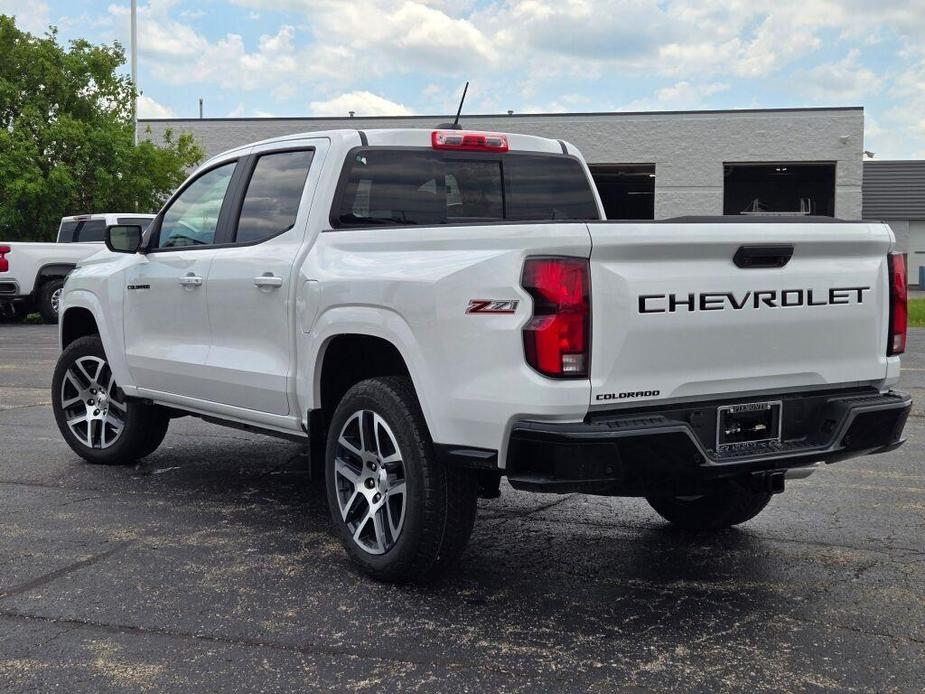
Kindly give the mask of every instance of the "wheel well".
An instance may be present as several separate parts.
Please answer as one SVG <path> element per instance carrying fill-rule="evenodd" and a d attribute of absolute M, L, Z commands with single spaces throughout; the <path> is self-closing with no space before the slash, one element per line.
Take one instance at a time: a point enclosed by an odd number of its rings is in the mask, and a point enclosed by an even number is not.
<path fill-rule="evenodd" d="M 361 381 L 372 377 L 394 375 L 410 375 L 407 365 L 396 347 L 386 339 L 365 335 L 350 334 L 334 337 L 324 352 L 320 382 L 320 405 L 327 418 L 331 416 L 340 401 L 349 388 Z"/>
<path fill-rule="evenodd" d="M 79 307 L 68 309 L 61 320 L 62 324 L 61 328 L 62 344 L 62 348 L 66 347 L 75 340 L 81 337 L 99 334 L 98 326 L 92 313 L 87 309 Z"/>
<path fill-rule="evenodd" d="M 68 273 L 74 269 L 75 265 L 71 264 L 52 264 L 41 267 L 36 276 L 36 284 L 38 285 L 50 279 L 62 279 L 68 275 Z"/>
<path fill-rule="evenodd" d="M 325 350 L 321 366 L 320 387 L 320 406 L 308 413 L 309 446 L 311 463 L 310 474 L 312 479 L 323 479 L 325 450 L 328 425 L 339 402 L 350 387 L 363 380 L 379 376 L 398 375 L 409 375 L 407 365 L 396 347 L 385 339 L 366 335 L 345 334 L 334 337 Z"/>

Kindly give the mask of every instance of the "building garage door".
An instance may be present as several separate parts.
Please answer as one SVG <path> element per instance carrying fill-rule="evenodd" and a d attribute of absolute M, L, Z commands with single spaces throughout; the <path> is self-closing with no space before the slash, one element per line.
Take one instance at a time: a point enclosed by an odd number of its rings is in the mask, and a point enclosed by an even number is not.
<path fill-rule="evenodd" d="M 589 166 L 605 210 L 606 218 L 613 220 L 654 220 L 655 164 L 635 164 L 613 165 L 593 164 Z"/>
<path fill-rule="evenodd" d="M 725 163 L 724 168 L 724 215 L 759 215 L 806 216 L 811 215 L 834 216 L 835 202 L 835 163 L 774 163 L 762 164 L 740 163 Z"/>

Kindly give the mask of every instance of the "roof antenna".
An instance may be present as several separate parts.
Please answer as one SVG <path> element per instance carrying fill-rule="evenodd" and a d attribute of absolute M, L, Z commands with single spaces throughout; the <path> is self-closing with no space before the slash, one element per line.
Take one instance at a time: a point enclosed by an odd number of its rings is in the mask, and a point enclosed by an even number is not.
<path fill-rule="evenodd" d="M 459 120 L 468 89 L 469 83 L 468 80 L 465 84 L 455 119 L 452 123 L 442 123 L 438 125 L 438 128 L 459 130 L 463 127 L 459 124 Z"/>

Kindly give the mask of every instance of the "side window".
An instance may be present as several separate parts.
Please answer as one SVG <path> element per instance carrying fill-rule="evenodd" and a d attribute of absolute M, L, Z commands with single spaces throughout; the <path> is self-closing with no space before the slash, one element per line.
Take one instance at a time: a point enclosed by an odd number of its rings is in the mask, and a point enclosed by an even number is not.
<path fill-rule="evenodd" d="M 69 221 L 60 223 L 58 238 L 57 243 L 69 243 L 75 241 L 74 237 L 79 223 L 76 221 Z"/>
<path fill-rule="evenodd" d="M 74 240 L 78 242 L 99 242 L 104 240 L 106 225 L 105 220 L 90 220 L 81 224 Z"/>
<path fill-rule="evenodd" d="M 251 243 L 258 242 L 291 229 L 295 222 L 304 186 L 312 159 L 313 150 L 302 150 L 267 154 L 259 156 L 244 197 L 235 238 L 236 243 Z"/>
<path fill-rule="evenodd" d="M 230 162 L 207 172 L 192 182 L 173 202 L 164 214 L 156 247 L 163 248 L 209 245 L 213 243 L 219 216 L 224 198 L 236 166 L 236 162 Z"/>

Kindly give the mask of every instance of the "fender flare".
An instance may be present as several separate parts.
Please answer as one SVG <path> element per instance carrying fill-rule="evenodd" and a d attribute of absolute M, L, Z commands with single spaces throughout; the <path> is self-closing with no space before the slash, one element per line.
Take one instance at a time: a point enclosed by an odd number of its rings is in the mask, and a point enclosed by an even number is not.
<path fill-rule="evenodd" d="M 363 335 L 382 339 L 394 346 L 405 363 L 431 435 L 436 439 L 435 424 L 439 419 L 434 411 L 434 404 L 430 395 L 432 378 L 423 366 L 426 362 L 411 328 L 402 316 L 392 309 L 384 307 L 355 305 L 333 307 L 323 311 L 315 318 L 310 338 L 310 348 L 307 362 L 310 366 L 311 381 L 304 392 L 311 397 L 311 409 L 321 402 L 321 377 L 326 349 L 336 337 L 344 335 Z"/>
<path fill-rule="evenodd" d="M 88 290 L 82 289 L 75 289 L 67 292 L 65 301 L 59 322 L 59 345 L 62 345 L 62 335 L 68 311 L 75 308 L 82 308 L 88 310 L 94 318 L 111 369 L 119 386 L 129 395 L 134 395 L 135 388 L 124 352 L 122 336 L 113 334 L 110 326 L 103 318 L 106 314 L 97 296 Z"/>
<path fill-rule="evenodd" d="M 36 274 L 34 286 L 37 290 L 44 279 L 64 278 L 76 267 L 76 263 L 50 263 L 40 267 Z"/>

